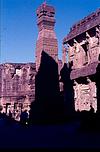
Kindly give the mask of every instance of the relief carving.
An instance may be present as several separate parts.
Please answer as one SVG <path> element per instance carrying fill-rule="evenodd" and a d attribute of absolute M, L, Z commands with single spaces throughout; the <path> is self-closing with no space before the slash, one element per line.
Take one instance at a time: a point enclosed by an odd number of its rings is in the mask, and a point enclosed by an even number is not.
<path fill-rule="evenodd" d="M 74 41 L 74 48 L 73 46 L 74 50 L 74 59 L 73 64 L 75 68 L 81 68 L 82 66 L 82 56 L 83 58 L 80 45 L 75 39 Z"/>

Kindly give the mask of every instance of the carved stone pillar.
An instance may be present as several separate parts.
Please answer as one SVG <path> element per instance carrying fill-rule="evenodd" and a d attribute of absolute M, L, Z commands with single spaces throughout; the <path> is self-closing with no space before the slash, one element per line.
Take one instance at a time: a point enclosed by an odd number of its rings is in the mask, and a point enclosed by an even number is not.
<path fill-rule="evenodd" d="M 90 104 L 94 109 L 95 113 L 97 110 L 97 94 L 96 83 L 92 81 L 88 78 L 87 79 L 88 83 L 89 81 L 90 94 Z"/>
<path fill-rule="evenodd" d="M 97 27 L 95 27 L 95 34 L 96 35 L 92 36 L 87 32 L 86 33 L 87 41 L 89 44 L 89 53 L 90 61 L 91 63 L 97 61 L 98 60 L 98 56 L 99 52 L 98 54 L 99 50 L 98 52 L 99 46 L 98 47 L 99 39 L 99 34 L 98 33 L 99 31 Z M 91 30 L 92 30 L 92 29 L 91 28 Z"/>
<path fill-rule="evenodd" d="M 80 110 L 80 87 L 78 83 L 74 80 L 74 87 L 73 85 L 74 90 L 74 94 L 75 106 L 75 111 Z"/>
<path fill-rule="evenodd" d="M 81 68 L 82 66 L 82 52 L 80 50 L 80 45 L 74 38 L 74 67 L 77 68 Z"/>
<path fill-rule="evenodd" d="M 90 109 L 90 92 L 89 85 L 87 84 L 81 84 L 80 89 L 80 97 L 81 95 L 80 102 L 80 108 L 81 110 L 85 110 L 89 111 Z"/>
<path fill-rule="evenodd" d="M 91 57 L 90 52 L 91 46 L 90 48 L 91 43 L 90 40 L 91 42 L 90 37 L 90 36 L 88 32 L 86 32 L 86 41 L 88 49 L 87 56 L 88 54 L 88 63 L 92 62 L 91 61 Z"/>

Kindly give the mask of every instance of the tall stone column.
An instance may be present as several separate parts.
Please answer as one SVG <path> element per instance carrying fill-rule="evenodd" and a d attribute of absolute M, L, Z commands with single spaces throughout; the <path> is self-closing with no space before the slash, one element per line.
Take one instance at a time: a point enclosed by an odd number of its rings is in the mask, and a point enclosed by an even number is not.
<path fill-rule="evenodd" d="M 37 40 L 36 45 L 36 68 L 37 72 L 39 67 L 40 66 L 41 60 L 41 54 L 43 50 L 45 52 L 50 56 L 57 62 L 58 62 L 58 44 L 56 36 L 54 29 L 55 21 L 55 16 L 54 18 L 55 12 L 55 11 L 53 7 L 48 5 L 45 3 L 43 3 L 37 10 L 37 23 L 39 31 Z"/>

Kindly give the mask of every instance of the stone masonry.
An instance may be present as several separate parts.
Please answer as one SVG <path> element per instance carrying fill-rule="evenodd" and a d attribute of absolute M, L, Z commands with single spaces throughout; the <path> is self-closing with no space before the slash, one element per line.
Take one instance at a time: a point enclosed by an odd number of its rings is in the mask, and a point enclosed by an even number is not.
<path fill-rule="evenodd" d="M 55 19 L 54 14 L 55 16 L 55 9 L 51 6 L 50 6 L 45 3 L 43 3 L 37 10 L 37 23 L 39 31 L 36 45 L 36 70 L 37 72 L 40 65 L 41 59 L 41 54 L 43 50 L 45 52 L 50 56 L 58 63 L 58 44 L 55 32 L 54 31 Z"/>
<path fill-rule="evenodd" d="M 2 113 L 3 112 L 9 115 L 9 110 L 13 113 L 13 117 L 17 120 L 19 120 L 20 113 L 25 109 L 29 111 L 30 106 L 29 108 L 30 103 L 34 100 L 35 94 L 35 75 L 36 71 L 35 64 L 33 63 L 24 63 L 26 64 L 20 63 L 5 63 L 0 65 L 0 73 L 1 77 L 0 82 L 1 83 L 0 88 L 0 103 L 3 107 Z"/>

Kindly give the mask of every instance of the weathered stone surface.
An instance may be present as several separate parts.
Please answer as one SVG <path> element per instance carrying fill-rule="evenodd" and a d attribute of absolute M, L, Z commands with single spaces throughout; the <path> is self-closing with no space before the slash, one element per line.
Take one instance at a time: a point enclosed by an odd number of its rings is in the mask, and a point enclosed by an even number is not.
<path fill-rule="evenodd" d="M 70 40 L 79 35 L 85 32 L 94 27 L 95 27 L 100 24 L 100 8 L 95 12 L 94 12 L 83 19 L 78 22 L 79 23 L 74 24 L 70 30 L 69 34 L 64 38 L 63 43 L 65 43 Z"/>
<path fill-rule="evenodd" d="M 93 83 L 90 79 L 88 83 L 89 84 L 79 83 L 79 85 L 76 81 L 75 84 L 74 89 L 75 97 L 74 95 L 75 103 L 75 108 L 76 112 L 77 110 L 81 111 L 83 110 L 87 110 L 89 111 L 90 110 L 90 106 L 91 104 L 94 109 L 96 113 L 97 109 L 97 105 L 96 90 L 96 85 L 94 81 Z"/>
<path fill-rule="evenodd" d="M 71 63 L 72 67 L 72 70 L 70 75 L 70 79 L 75 81 L 73 88 L 74 88 L 74 96 L 75 106 L 75 110 L 81 110 L 79 111 L 86 110 L 90 110 L 90 104 L 93 107 L 95 112 L 96 112 L 98 108 L 97 106 L 97 102 L 100 102 L 97 94 L 99 87 L 100 84 L 98 84 L 97 79 L 97 68 L 100 63 L 100 9 L 97 10 L 97 11 L 86 17 L 82 20 L 80 21 L 72 27 L 68 35 L 64 38 L 63 43 L 64 45 L 67 44 L 68 51 L 69 63 Z"/>
<path fill-rule="evenodd" d="M 99 62 L 94 62 L 92 63 L 85 66 L 85 67 L 73 70 L 72 71 L 70 75 L 70 77 L 72 80 L 78 78 L 79 77 L 83 77 L 96 74 L 96 69 L 98 65 Z"/>
<path fill-rule="evenodd" d="M 0 84 L 0 104 L 3 105 L 3 108 L 2 112 L 7 112 L 5 113 L 9 114 L 9 110 L 13 112 L 13 114 L 16 113 L 15 116 L 12 116 L 16 119 L 19 119 L 19 115 L 21 111 L 21 110 L 25 110 L 25 109 L 29 110 L 29 106 L 32 101 L 34 100 L 35 96 L 35 74 L 36 72 L 35 63 L 24 63 L 26 64 L 20 63 L 5 63 L 0 65 L 0 77 L 1 75 Z"/>

